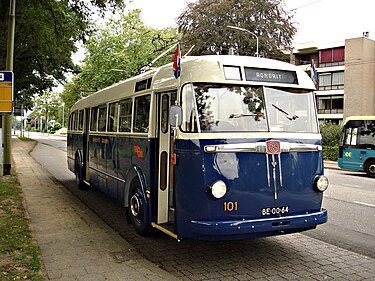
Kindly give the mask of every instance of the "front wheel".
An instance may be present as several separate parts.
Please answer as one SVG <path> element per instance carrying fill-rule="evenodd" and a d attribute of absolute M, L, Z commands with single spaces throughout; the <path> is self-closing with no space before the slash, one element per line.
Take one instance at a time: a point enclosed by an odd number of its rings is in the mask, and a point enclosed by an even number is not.
<path fill-rule="evenodd" d="M 375 176 L 375 160 L 371 160 L 367 162 L 365 169 L 366 174 L 370 177 L 374 178 Z"/>
<path fill-rule="evenodd" d="M 146 203 L 142 195 L 141 185 L 140 185 L 139 181 L 136 181 L 131 184 L 129 193 L 128 202 L 129 209 L 128 214 L 136 232 L 144 236 L 146 236 L 150 234 L 151 227 L 150 223 L 146 221 L 146 216 L 147 210 Z"/>

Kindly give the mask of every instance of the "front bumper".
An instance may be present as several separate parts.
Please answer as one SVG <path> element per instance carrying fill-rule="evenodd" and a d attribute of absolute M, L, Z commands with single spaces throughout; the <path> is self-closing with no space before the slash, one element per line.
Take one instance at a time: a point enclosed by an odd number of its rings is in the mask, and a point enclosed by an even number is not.
<path fill-rule="evenodd" d="M 328 218 L 327 210 L 323 209 L 321 211 L 317 212 L 298 215 L 294 215 L 279 217 L 267 217 L 259 219 L 248 219 L 225 221 L 191 221 L 189 238 L 205 240 L 228 240 L 243 239 L 267 236 L 297 232 L 315 228 L 317 225 L 325 223 Z"/>

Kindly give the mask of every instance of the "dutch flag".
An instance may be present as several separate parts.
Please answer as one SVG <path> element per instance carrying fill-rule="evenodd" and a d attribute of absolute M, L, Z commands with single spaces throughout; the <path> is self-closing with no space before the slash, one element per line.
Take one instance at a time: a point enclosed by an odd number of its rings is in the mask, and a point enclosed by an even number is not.
<path fill-rule="evenodd" d="M 178 44 L 176 49 L 175 52 L 173 62 L 173 66 L 174 76 L 176 79 L 180 76 L 181 68 L 181 59 L 180 48 L 180 44 Z"/>

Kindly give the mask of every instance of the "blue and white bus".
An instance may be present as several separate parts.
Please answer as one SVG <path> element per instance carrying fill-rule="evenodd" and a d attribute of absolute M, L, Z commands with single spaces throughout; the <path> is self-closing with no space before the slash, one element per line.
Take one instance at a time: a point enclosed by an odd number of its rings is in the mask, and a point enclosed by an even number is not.
<path fill-rule="evenodd" d="M 345 119 L 339 149 L 338 166 L 341 168 L 356 171 L 366 172 L 369 177 L 375 178 L 375 116 L 352 116 Z"/>
<path fill-rule="evenodd" d="M 185 238 L 205 240 L 243 239 L 297 232 L 311 229 L 327 221 L 327 211 L 322 208 L 323 193 L 329 185 L 323 169 L 322 141 L 318 126 L 314 95 L 314 85 L 309 76 L 299 67 L 283 62 L 262 58 L 238 56 L 188 56 L 181 59 L 181 76 L 176 79 L 173 74 L 172 64 L 153 69 L 127 80 L 115 84 L 77 102 L 71 109 L 68 134 L 68 167 L 75 174 L 79 186 L 89 186 L 99 189 L 121 203 L 126 208 L 128 217 L 139 234 L 147 235 L 152 228 L 156 228 L 179 240 Z"/>

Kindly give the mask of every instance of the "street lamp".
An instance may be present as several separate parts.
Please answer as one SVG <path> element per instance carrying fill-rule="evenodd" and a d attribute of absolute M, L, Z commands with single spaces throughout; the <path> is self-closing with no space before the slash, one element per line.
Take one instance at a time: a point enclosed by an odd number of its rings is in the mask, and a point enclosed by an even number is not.
<path fill-rule="evenodd" d="M 62 106 L 62 127 L 64 127 L 64 108 L 65 104 L 63 101 Z"/>
<path fill-rule="evenodd" d="M 235 26 L 227 26 L 227 28 L 229 28 L 242 31 L 247 32 L 251 34 L 255 37 L 256 37 L 256 43 L 257 41 L 256 50 L 256 56 L 259 57 L 259 43 L 258 36 L 254 33 L 244 28 L 239 27 Z"/>

